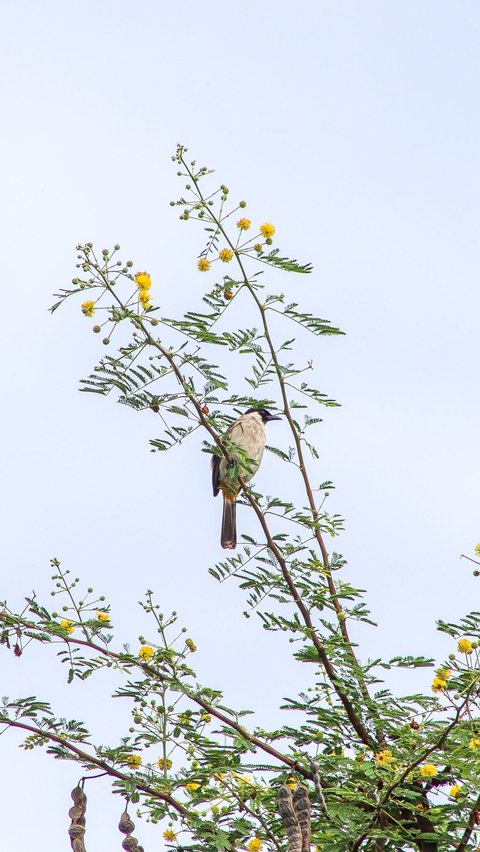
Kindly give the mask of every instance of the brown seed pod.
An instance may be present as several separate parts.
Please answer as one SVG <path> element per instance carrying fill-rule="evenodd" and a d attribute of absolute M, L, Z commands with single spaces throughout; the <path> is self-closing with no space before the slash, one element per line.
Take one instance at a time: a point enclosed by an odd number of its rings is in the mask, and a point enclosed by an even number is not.
<path fill-rule="evenodd" d="M 131 835 L 127 835 L 124 839 L 122 843 L 122 848 L 128 852 L 138 852 L 139 847 L 138 846 L 138 842 L 136 838 Z"/>
<path fill-rule="evenodd" d="M 138 844 L 138 840 L 132 835 L 135 825 L 128 813 L 126 807 L 120 818 L 118 826 L 120 832 L 126 835 L 122 842 L 122 848 L 128 852 L 144 852 L 143 848 Z"/>
<path fill-rule="evenodd" d="M 68 830 L 71 846 L 73 852 L 85 852 L 84 840 L 86 819 L 85 815 L 87 799 L 82 787 L 78 786 L 72 790 L 71 794 L 74 804 L 69 810 L 69 816 L 71 820 L 71 824 Z"/>
<path fill-rule="evenodd" d="M 307 789 L 303 785 L 298 785 L 295 789 L 293 795 L 293 801 L 295 814 L 301 830 L 302 840 L 302 852 L 310 852 L 311 833 L 310 802 Z"/>
<path fill-rule="evenodd" d="M 330 819 L 327 807 L 323 792 L 321 780 L 317 767 L 312 761 L 310 764 L 312 774 L 312 778 L 315 786 L 315 791 L 317 800 L 324 815 Z"/>
<path fill-rule="evenodd" d="M 278 795 L 279 801 L 279 812 L 282 823 L 286 831 L 288 843 L 288 852 L 302 852 L 302 832 L 296 816 L 293 804 L 292 793 L 289 787 L 285 784 L 280 787 Z"/>
<path fill-rule="evenodd" d="M 131 834 L 134 829 L 135 825 L 131 819 L 126 809 L 122 814 L 118 825 L 119 831 L 127 835 Z"/>
<path fill-rule="evenodd" d="M 223 295 L 224 295 L 225 300 L 229 301 L 230 300 L 233 298 L 233 294 L 232 290 L 228 289 L 226 290 L 225 290 Z"/>

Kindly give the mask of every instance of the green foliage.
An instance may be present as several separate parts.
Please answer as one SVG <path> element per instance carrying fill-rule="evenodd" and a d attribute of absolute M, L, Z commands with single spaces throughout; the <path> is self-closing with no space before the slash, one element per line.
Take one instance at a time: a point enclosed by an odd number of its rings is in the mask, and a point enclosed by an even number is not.
<path fill-rule="evenodd" d="M 314 384 L 313 358 L 320 338 L 342 335 L 340 329 L 287 301 L 282 292 L 266 293 L 259 263 L 274 277 L 283 271 L 310 274 L 312 267 L 287 258 L 271 247 L 274 231 L 272 224 L 252 228 L 244 214 L 245 202 L 231 205 L 228 187 L 203 191 L 210 171 L 186 160 L 186 149 L 179 147 L 174 158 L 187 193 L 172 204 L 182 208 L 181 220 L 197 220 L 206 230 L 206 244 L 199 256 L 197 275 L 206 275 L 207 289 L 202 302 L 178 318 L 163 317 L 155 303 L 149 274 L 132 272 L 133 262 L 118 260 L 119 245 L 98 255 L 91 243 L 77 246 L 77 276 L 72 288 L 59 291 L 52 312 L 69 298 L 83 296 L 82 311 L 107 346 L 117 334 L 117 352 L 104 356 L 82 385 L 82 391 L 109 396 L 137 411 L 155 411 L 160 435 L 151 439 L 153 450 L 169 451 L 202 429 L 205 452 L 227 458 L 236 477 L 249 474 L 251 461 L 223 435 L 238 413 L 252 406 L 280 409 L 290 433 L 286 445 L 267 447 L 301 488 L 302 498 L 294 504 L 280 475 L 274 495 L 264 495 L 243 483 L 241 497 L 259 521 L 256 536 L 243 534 L 241 546 L 208 570 L 218 582 L 237 582 L 247 618 L 255 614 L 265 630 L 289 636 L 294 661 L 308 665 L 311 686 L 303 693 L 283 699 L 284 723 L 271 730 L 246 724 L 252 709 L 226 707 L 221 691 L 199 684 L 191 664 L 196 645 L 176 626 L 176 615 L 164 616 L 149 590 L 142 605 L 148 624 L 142 646 L 131 651 L 115 634 L 104 597 L 76 593 L 77 581 L 54 560 L 53 595 L 60 597 L 64 619 L 31 596 L 20 613 L 3 604 L 0 610 L 0 642 L 19 657 L 35 642 L 56 654 L 69 682 L 100 678 L 107 667 L 117 683 L 113 697 L 128 702 L 133 723 L 118 742 L 94 746 L 85 723 L 58 717 L 48 703 L 33 696 L 2 700 L 0 725 L 25 731 L 24 748 L 45 747 L 51 755 L 109 775 L 114 789 L 154 822 L 174 825 L 165 835 L 170 844 L 192 850 L 256 850 L 259 841 L 269 850 L 287 849 L 287 835 L 279 813 L 278 791 L 286 783 L 306 785 L 311 803 L 312 841 L 321 852 L 416 849 L 428 852 L 475 849 L 480 809 L 480 721 L 478 717 L 480 666 L 480 613 L 471 613 L 458 623 L 438 622 L 438 630 L 464 645 L 452 645 L 451 659 L 436 668 L 431 691 L 397 696 L 384 679 L 391 668 L 422 669 L 434 663 L 421 655 L 363 660 L 350 632 L 357 622 L 375 626 L 361 591 L 347 580 L 343 556 L 327 552 L 326 541 L 341 535 L 343 518 L 327 511 L 332 482 L 317 482 L 315 432 L 321 422 L 317 405 L 332 407 L 338 404 Z M 315 347 L 307 364 L 298 364 L 292 327 Z M 241 324 L 236 315 L 242 291 Z"/>

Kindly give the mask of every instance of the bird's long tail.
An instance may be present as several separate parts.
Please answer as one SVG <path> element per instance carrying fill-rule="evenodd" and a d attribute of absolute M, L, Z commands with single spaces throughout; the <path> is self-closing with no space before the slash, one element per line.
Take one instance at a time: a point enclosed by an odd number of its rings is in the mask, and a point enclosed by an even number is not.
<path fill-rule="evenodd" d="M 221 546 L 225 549 L 235 549 L 237 544 L 236 529 L 236 495 L 223 492 L 223 509 L 221 535 Z"/>

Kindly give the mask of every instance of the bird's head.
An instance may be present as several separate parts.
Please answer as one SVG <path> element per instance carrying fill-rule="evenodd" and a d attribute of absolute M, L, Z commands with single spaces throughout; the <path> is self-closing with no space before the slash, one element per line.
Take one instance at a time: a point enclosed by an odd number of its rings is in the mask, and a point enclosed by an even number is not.
<path fill-rule="evenodd" d="M 268 410 L 262 408 L 262 409 L 251 408 L 245 413 L 248 414 L 255 413 L 259 415 L 264 423 L 274 420 L 280 420 L 282 417 L 275 415 L 271 414 Z"/>

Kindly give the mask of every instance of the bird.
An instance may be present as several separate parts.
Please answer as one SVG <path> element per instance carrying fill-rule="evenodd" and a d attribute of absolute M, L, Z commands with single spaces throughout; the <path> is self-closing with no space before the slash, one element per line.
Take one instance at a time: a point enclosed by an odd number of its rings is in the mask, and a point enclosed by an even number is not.
<path fill-rule="evenodd" d="M 222 490 L 223 502 L 223 508 L 221 534 L 221 546 L 225 549 L 235 549 L 237 544 L 236 529 L 236 499 L 241 487 L 237 473 L 239 465 L 239 472 L 244 482 L 248 482 L 254 475 L 260 466 L 265 446 L 265 424 L 273 420 L 281 420 L 280 416 L 274 415 L 264 408 L 250 408 L 235 421 L 224 434 L 232 460 L 228 460 L 225 456 L 214 455 L 211 462 L 213 494 L 215 497 Z M 237 458 L 234 446 L 229 445 L 236 445 L 241 451 Z"/>

